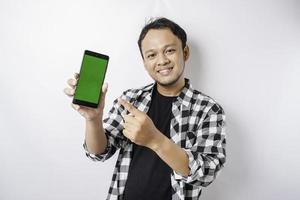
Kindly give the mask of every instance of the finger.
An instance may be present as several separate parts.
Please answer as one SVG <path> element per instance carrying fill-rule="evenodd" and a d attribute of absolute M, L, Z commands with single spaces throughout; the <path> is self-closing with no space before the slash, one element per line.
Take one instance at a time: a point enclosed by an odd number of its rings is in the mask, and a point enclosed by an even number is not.
<path fill-rule="evenodd" d="M 71 103 L 72 108 L 74 108 L 77 112 L 80 108 L 80 106 L 76 104 Z"/>
<path fill-rule="evenodd" d="M 84 110 L 82 107 L 76 104 L 71 103 L 71 105 L 77 112 L 78 110 L 78 113 L 84 117 L 85 117 L 86 112 Z"/>
<path fill-rule="evenodd" d="M 74 73 L 74 77 L 77 81 L 79 78 L 79 73 Z"/>
<path fill-rule="evenodd" d="M 123 128 L 131 132 L 135 132 L 137 129 L 137 125 L 130 123 L 125 122 L 123 125 Z"/>
<path fill-rule="evenodd" d="M 132 140 L 131 136 L 132 138 L 131 132 L 126 129 L 124 129 L 123 132 L 124 136 L 130 140 L 131 142 Z"/>
<path fill-rule="evenodd" d="M 73 96 L 75 92 L 75 89 L 69 88 L 65 88 L 64 91 L 65 94 L 69 96 Z"/>
<path fill-rule="evenodd" d="M 133 132 L 131 131 L 135 130 L 135 126 L 132 124 L 128 123 L 124 123 L 123 126 L 123 128 L 130 132 Z"/>
<path fill-rule="evenodd" d="M 129 123 L 134 125 L 138 125 L 136 124 L 138 123 L 135 117 L 131 115 L 125 115 L 123 118 L 125 122 L 125 123 Z"/>
<path fill-rule="evenodd" d="M 128 135 L 128 131 L 125 129 L 123 129 L 123 132 L 124 136 L 128 138 L 129 140 Z"/>
<path fill-rule="evenodd" d="M 75 88 L 75 87 L 77 84 L 77 80 L 72 78 L 73 79 L 68 79 L 68 81 L 67 82 L 70 87 Z"/>
<path fill-rule="evenodd" d="M 139 114 L 142 112 L 137 109 L 131 104 L 124 100 L 120 98 L 119 97 L 118 101 L 123 107 L 124 105 L 124 108 L 134 115 L 135 116 L 141 115 Z"/>

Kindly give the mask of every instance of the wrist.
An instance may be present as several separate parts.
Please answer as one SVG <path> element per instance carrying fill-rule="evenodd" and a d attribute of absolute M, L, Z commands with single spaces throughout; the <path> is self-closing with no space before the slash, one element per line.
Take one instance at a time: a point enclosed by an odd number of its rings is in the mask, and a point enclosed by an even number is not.
<path fill-rule="evenodd" d="M 86 122 L 87 124 L 96 125 L 102 125 L 103 123 L 102 122 L 102 118 L 98 117 L 93 118 L 87 119 L 86 118 Z"/>
<path fill-rule="evenodd" d="M 155 133 L 153 139 L 149 146 L 148 147 L 153 150 L 153 151 L 157 153 L 159 152 L 161 148 L 164 144 L 168 138 L 164 135 L 158 130 L 157 131 L 156 135 Z"/>

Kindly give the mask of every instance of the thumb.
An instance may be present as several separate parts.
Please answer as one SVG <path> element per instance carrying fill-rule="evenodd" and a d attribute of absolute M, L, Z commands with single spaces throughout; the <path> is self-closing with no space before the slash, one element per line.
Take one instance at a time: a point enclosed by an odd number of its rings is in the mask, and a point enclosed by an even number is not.
<path fill-rule="evenodd" d="M 108 88 L 108 84 L 106 83 L 105 82 L 102 86 L 102 92 L 100 98 L 98 109 L 103 110 L 105 102 L 105 97 L 107 93 Z"/>
<path fill-rule="evenodd" d="M 105 98 L 108 88 L 108 83 L 104 83 L 102 86 L 102 88 L 101 99 Z"/>
<path fill-rule="evenodd" d="M 106 81 L 102 86 L 102 92 L 105 93 L 107 92 L 108 87 L 108 83 Z"/>

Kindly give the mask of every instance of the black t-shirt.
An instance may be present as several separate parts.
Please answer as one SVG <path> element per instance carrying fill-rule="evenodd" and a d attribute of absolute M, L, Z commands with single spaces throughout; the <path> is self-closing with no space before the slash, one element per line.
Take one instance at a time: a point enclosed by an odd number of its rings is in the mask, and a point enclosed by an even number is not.
<path fill-rule="evenodd" d="M 125 200 L 172 200 L 172 189 L 171 184 L 170 177 L 172 170 L 155 152 L 148 148 L 140 145 L 133 144 L 133 157 L 130 164 L 128 178 L 126 184 L 124 194 Z M 172 102 L 178 97 L 169 97 L 161 95 L 154 86 L 151 103 L 149 110 L 147 114 L 152 120 L 158 130 L 170 138 L 170 123 L 172 112 Z"/>

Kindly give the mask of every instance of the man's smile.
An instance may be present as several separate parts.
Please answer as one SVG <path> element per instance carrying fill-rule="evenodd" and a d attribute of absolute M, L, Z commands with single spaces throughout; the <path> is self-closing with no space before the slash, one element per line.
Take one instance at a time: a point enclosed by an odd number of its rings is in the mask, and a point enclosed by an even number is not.
<path fill-rule="evenodd" d="M 174 67 L 166 67 L 168 68 L 163 68 L 156 71 L 161 75 L 166 76 L 170 74 L 173 68 Z"/>

